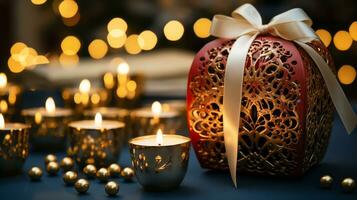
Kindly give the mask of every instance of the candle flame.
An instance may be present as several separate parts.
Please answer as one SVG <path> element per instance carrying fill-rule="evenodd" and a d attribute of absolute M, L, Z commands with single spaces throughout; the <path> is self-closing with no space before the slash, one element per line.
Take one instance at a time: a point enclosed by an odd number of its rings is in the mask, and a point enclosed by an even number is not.
<path fill-rule="evenodd" d="M 52 97 L 48 97 L 45 103 L 45 107 L 47 112 L 51 113 L 55 112 L 56 108 L 54 100 Z"/>
<path fill-rule="evenodd" d="M 153 103 L 151 107 L 151 109 L 155 117 L 158 117 L 160 114 L 162 110 L 162 107 L 160 102 L 157 101 L 153 102 Z"/>
<path fill-rule="evenodd" d="M 5 122 L 4 118 L 2 114 L 0 114 L 0 128 L 5 128 Z"/>
<path fill-rule="evenodd" d="M 96 124 L 94 125 L 98 127 L 102 125 L 102 116 L 98 111 L 95 116 L 94 122 Z"/>
<path fill-rule="evenodd" d="M 156 136 L 156 141 L 159 146 L 161 146 L 163 143 L 163 134 L 161 130 L 162 129 L 158 129 Z"/>
<path fill-rule="evenodd" d="M 0 88 L 5 88 L 7 84 L 7 77 L 5 73 L 0 73 Z"/>
<path fill-rule="evenodd" d="M 91 84 L 89 80 L 87 79 L 83 79 L 80 83 L 79 87 L 79 91 L 82 93 L 87 93 L 89 92 L 91 88 Z"/>
<path fill-rule="evenodd" d="M 119 64 L 117 68 L 117 73 L 121 75 L 127 75 L 129 72 L 129 65 L 125 62 L 123 62 Z"/>

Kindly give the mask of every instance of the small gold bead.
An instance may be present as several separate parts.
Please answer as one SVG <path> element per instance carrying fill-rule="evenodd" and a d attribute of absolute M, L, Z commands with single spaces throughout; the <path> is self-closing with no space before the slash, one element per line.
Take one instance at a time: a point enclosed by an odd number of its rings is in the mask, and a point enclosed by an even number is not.
<path fill-rule="evenodd" d="M 111 196 L 115 196 L 118 192 L 120 188 L 119 186 L 120 185 L 113 181 L 108 182 L 105 186 L 105 190 L 107 194 Z"/>
<path fill-rule="evenodd" d="M 56 156 L 52 154 L 48 154 L 45 158 L 45 165 L 46 165 L 50 162 L 57 162 L 57 157 Z"/>
<path fill-rule="evenodd" d="M 128 167 L 124 168 L 121 172 L 121 175 L 124 179 L 126 181 L 131 181 L 135 174 L 132 168 Z"/>
<path fill-rule="evenodd" d="M 61 162 L 60 164 L 61 168 L 65 171 L 69 171 L 69 170 L 73 169 L 74 165 L 74 162 L 72 158 L 68 157 L 64 157 Z"/>
<path fill-rule="evenodd" d="M 119 177 L 120 175 L 121 169 L 120 165 L 119 165 L 115 163 L 114 163 L 112 164 L 108 167 L 108 170 L 111 177 Z"/>
<path fill-rule="evenodd" d="M 349 193 L 353 192 L 355 189 L 356 185 L 354 179 L 350 178 L 344 178 L 341 183 L 342 187 L 344 191 L 344 192 Z"/>
<path fill-rule="evenodd" d="M 57 162 L 49 162 L 46 167 L 46 171 L 47 171 L 49 175 L 56 175 L 58 172 L 60 168 Z"/>
<path fill-rule="evenodd" d="M 95 165 L 90 164 L 86 165 L 83 169 L 83 173 L 89 178 L 95 178 L 97 171 L 96 167 L 94 166 Z"/>
<path fill-rule="evenodd" d="M 63 180 L 65 183 L 65 184 L 69 185 L 73 185 L 77 180 L 78 176 L 76 172 L 72 171 L 67 171 L 63 176 Z"/>
<path fill-rule="evenodd" d="M 327 175 L 323 176 L 320 178 L 320 186 L 323 188 L 331 188 L 333 180 L 333 178 L 331 176 Z"/>
<path fill-rule="evenodd" d="M 30 178 L 32 181 L 36 181 L 41 179 L 43 173 L 41 169 L 41 168 L 34 166 L 36 167 L 32 167 L 28 172 L 28 174 Z"/>
<path fill-rule="evenodd" d="M 101 181 L 101 182 L 105 182 L 107 181 L 109 177 L 109 173 L 107 169 L 105 168 L 101 168 L 97 171 L 96 175 L 97 179 Z"/>
<path fill-rule="evenodd" d="M 80 179 L 75 182 L 75 186 L 74 186 L 75 188 L 78 193 L 83 193 L 87 192 L 88 188 L 89 190 L 90 183 L 85 179 Z"/>

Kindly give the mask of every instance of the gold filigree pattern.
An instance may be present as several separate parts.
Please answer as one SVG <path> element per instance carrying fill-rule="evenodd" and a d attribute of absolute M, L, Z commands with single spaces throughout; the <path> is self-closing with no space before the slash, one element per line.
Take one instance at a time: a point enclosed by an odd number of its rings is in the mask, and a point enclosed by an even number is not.
<path fill-rule="evenodd" d="M 296 50 L 295 54 L 301 53 L 303 60 L 303 70 L 298 64 L 299 57 L 290 52 L 294 49 L 293 44 L 271 36 L 259 36 L 252 44 L 248 53 L 244 72 L 243 93 L 239 134 L 238 170 L 260 174 L 281 175 L 299 175 L 308 168 L 318 162 L 324 154 L 331 127 L 331 102 L 319 71 L 308 56 L 300 49 Z M 192 95 L 192 100 L 189 113 L 189 123 L 192 129 L 199 137 L 196 147 L 196 152 L 203 167 L 218 169 L 228 169 L 226 158 L 223 135 L 223 118 L 222 114 L 224 73 L 227 57 L 234 41 L 227 41 L 222 44 L 210 49 L 200 59 L 201 63 L 198 67 L 198 73 L 189 80 L 189 89 Z M 308 75 L 307 88 L 303 85 L 302 70 Z M 307 109 L 303 104 L 303 93 L 307 90 Z M 305 108 L 307 113 L 306 118 L 303 114 Z M 305 143 L 311 143 L 305 148 Z M 317 161 L 312 161 L 315 156 Z"/>

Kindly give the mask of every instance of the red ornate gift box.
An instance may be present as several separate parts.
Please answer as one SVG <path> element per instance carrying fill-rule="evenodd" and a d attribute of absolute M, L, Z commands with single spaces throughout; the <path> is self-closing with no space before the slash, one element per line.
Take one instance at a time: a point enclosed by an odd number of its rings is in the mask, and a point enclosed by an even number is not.
<path fill-rule="evenodd" d="M 258 174 L 265 174 L 283 176 L 299 176 L 311 167 L 319 163 L 324 156 L 329 140 L 332 124 L 334 107 L 319 70 L 309 56 L 303 49 L 292 42 L 274 36 L 264 35 L 257 37 L 251 46 L 247 55 L 245 64 L 242 97 L 241 106 L 239 136 L 238 170 Z M 234 40 L 216 39 L 206 45 L 199 51 L 194 60 L 189 75 L 187 93 L 187 112 L 190 134 L 195 152 L 200 163 L 203 168 L 218 169 L 224 170 L 228 168 L 225 150 L 223 132 L 223 92 L 225 68 L 227 58 Z M 308 44 L 315 49 L 325 60 L 332 69 L 333 67 L 331 56 L 320 41 L 315 40 Z"/>

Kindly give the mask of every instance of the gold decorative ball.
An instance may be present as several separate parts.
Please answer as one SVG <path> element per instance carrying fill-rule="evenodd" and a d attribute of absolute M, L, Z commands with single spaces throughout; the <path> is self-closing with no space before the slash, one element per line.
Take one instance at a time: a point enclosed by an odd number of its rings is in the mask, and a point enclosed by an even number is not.
<path fill-rule="evenodd" d="M 326 176 L 322 176 L 320 179 L 320 184 L 322 188 L 331 188 L 333 180 L 333 178 L 329 175 L 324 175 Z"/>
<path fill-rule="evenodd" d="M 118 192 L 120 187 L 119 188 L 119 184 L 117 184 L 117 183 L 113 181 L 109 181 L 105 186 L 105 190 L 107 194 L 111 196 L 115 196 Z"/>
<path fill-rule="evenodd" d="M 345 192 L 349 193 L 354 191 L 356 186 L 356 184 L 354 180 L 355 179 L 349 178 L 344 178 L 341 183 L 342 187 L 344 191 Z"/>
<path fill-rule="evenodd" d="M 56 156 L 52 154 L 48 154 L 45 158 L 45 162 L 46 166 L 49 162 L 57 162 L 57 157 Z"/>
<path fill-rule="evenodd" d="M 89 178 L 94 178 L 96 176 L 97 170 L 95 166 L 91 164 L 86 165 L 83 169 L 83 173 Z"/>
<path fill-rule="evenodd" d="M 90 185 L 89 181 L 88 181 L 85 179 L 80 179 L 76 181 L 74 186 L 77 192 L 79 193 L 83 193 L 87 192 L 87 189 L 88 191 Z"/>
<path fill-rule="evenodd" d="M 61 168 L 65 171 L 69 171 L 69 170 L 73 169 L 74 165 L 74 162 L 72 158 L 68 157 L 64 157 L 61 162 L 60 164 Z"/>
<path fill-rule="evenodd" d="M 60 168 L 57 162 L 49 162 L 46 167 L 46 172 L 47 170 L 48 174 L 52 175 L 56 175 L 58 172 Z"/>
<path fill-rule="evenodd" d="M 134 170 L 132 168 L 128 167 L 124 168 L 121 172 L 121 176 L 124 178 L 125 181 L 131 181 L 135 174 Z"/>
<path fill-rule="evenodd" d="M 111 177 L 118 177 L 120 176 L 121 168 L 119 164 L 114 163 L 112 164 L 108 167 L 108 170 Z"/>
<path fill-rule="evenodd" d="M 76 172 L 72 171 L 67 171 L 63 176 L 63 182 L 64 180 L 65 184 L 70 185 L 72 185 L 77 181 L 78 175 Z"/>
<path fill-rule="evenodd" d="M 28 172 L 28 174 L 30 178 L 32 181 L 36 181 L 41 179 L 43 173 L 41 169 L 41 168 L 34 166 L 36 167 L 32 167 Z"/>
<path fill-rule="evenodd" d="M 107 181 L 109 177 L 109 173 L 107 169 L 105 168 L 101 168 L 97 171 L 96 175 L 97 179 L 98 179 L 102 182 L 106 182 Z"/>

